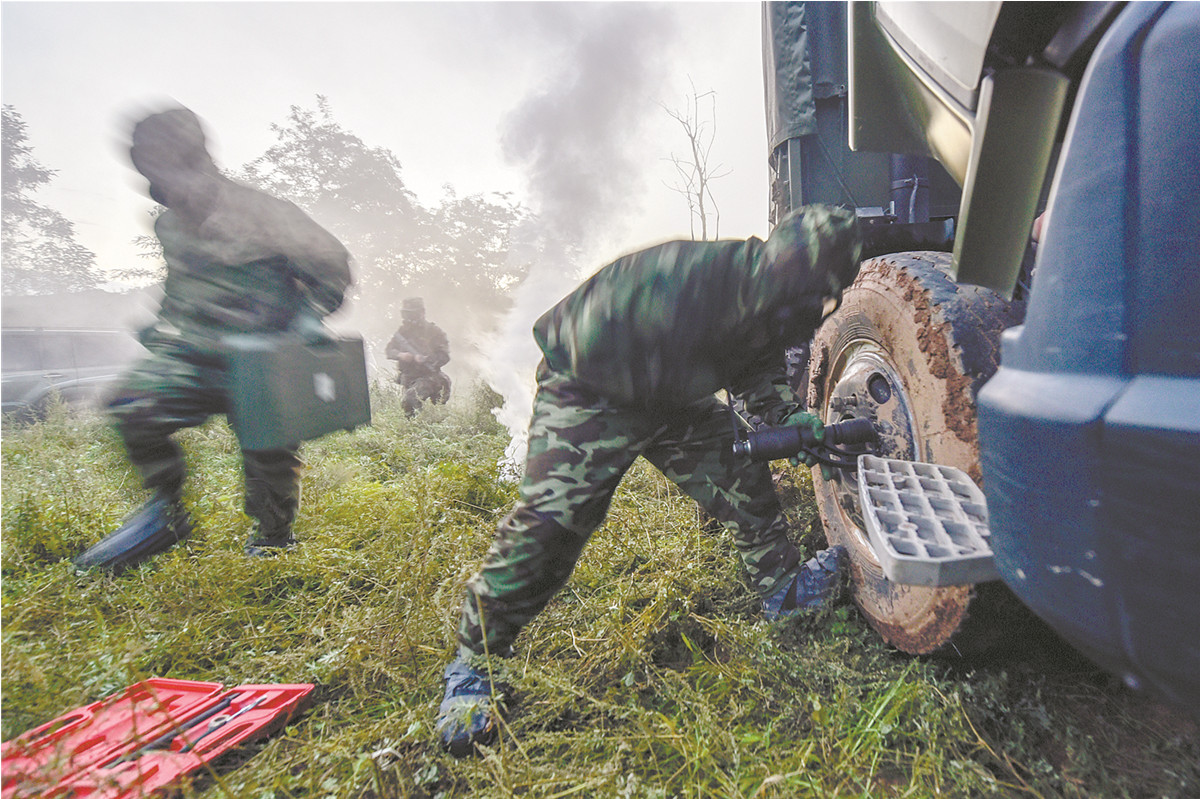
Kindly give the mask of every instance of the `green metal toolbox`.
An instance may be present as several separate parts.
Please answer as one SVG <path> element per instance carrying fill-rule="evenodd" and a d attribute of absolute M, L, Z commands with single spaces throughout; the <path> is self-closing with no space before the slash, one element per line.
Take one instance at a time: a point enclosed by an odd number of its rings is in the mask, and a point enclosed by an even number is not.
<path fill-rule="evenodd" d="M 360 337 L 333 337 L 326 341 L 311 343 L 294 333 L 229 335 L 225 340 L 229 365 L 231 406 L 229 418 L 243 450 L 264 450 L 289 446 L 339 430 L 350 430 L 371 420 L 363 341 Z"/>

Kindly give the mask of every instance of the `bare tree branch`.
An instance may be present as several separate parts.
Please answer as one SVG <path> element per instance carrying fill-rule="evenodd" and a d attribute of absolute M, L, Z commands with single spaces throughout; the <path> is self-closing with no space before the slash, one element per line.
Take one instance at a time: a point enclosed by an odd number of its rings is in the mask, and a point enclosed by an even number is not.
<path fill-rule="evenodd" d="M 679 122 L 688 140 L 690 153 L 686 158 L 672 153 L 668 159 L 674 166 L 677 174 L 675 184 L 664 183 L 667 187 L 683 196 L 688 206 L 691 239 L 696 240 L 696 227 L 699 222 L 701 240 L 709 240 L 709 223 L 711 218 L 713 225 L 713 238 L 719 238 L 720 211 L 712 190 L 712 182 L 731 173 L 720 165 L 710 165 L 710 157 L 716 134 L 716 91 L 698 93 L 693 82 L 685 110 L 673 109 L 660 104 L 669 116 Z M 701 102 L 706 100 L 707 117 L 701 118 Z"/>

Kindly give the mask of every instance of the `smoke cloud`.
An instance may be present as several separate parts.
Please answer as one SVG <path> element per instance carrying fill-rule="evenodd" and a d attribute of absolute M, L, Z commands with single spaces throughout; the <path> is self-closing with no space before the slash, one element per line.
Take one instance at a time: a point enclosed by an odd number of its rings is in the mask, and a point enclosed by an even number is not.
<path fill-rule="evenodd" d="M 515 292 L 513 305 L 493 338 L 478 345 L 482 354 L 481 373 L 506 402 L 496 415 L 513 435 L 505 463 L 514 472 L 522 465 L 540 355 L 530 331 L 537 318 L 577 285 L 588 265 L 593 269 L 621 254 L 606 251 L 636 208 L 634 199 L 646 180 L 632 154 L 639 135 L 659 107 L 665 63 L 678 36 L 678 21 L 672 7 L 638 4 L 541 4 L 527 31 L 556 44 L 544 84 L 510 113 L 501 135 L 506 158 L 526 169 L 530 202 L 536 216 L 521 233 L 512 254 L 532 264 L 527 277 Z"/>

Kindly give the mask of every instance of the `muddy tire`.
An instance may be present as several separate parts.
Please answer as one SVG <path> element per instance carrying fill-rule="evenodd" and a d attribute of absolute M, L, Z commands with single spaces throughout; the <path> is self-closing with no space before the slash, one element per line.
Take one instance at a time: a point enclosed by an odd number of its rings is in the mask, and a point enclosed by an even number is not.
<path fill-rule="evenodd" d="M 976 392 L 998 367 L 1000 332 L 1021 321 L 1024 307 L 983 288 L 956 284 L 949 276 L 950 256 L 944 253 L 924 252 L 884 256 L 865 263 L 856 282 L 845 291 L 840 309 L 820 327 L 813 341 L 809 370 L 808 407 L 827 423 L 866 416 L 880 428 L 884 456 L 953 465 L 981 483 L 975 409 Z M 829 543 L 845 545 L 851 553 L 854 600 L 875 630 L 894 647 L 913 654 L 983 651 L 1003 642 L 1013 626 L 1010 616 L 1029 616 L 1001 582 L 937 588 L 896 585 L 885 577 L 862 527 L 855 475 L 843 471 L 827 481 L 814 469 L 813 476 L 818 506 Z"/>

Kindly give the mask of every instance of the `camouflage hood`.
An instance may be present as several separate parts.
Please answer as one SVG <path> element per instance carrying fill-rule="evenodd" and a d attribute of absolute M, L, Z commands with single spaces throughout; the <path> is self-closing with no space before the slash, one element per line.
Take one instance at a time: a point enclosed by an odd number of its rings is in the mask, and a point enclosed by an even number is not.
<path fill-rule="evenodd" d="M 675 241 L 628 255 L 604 267 L 536 321 L 533 332 L 550 368 L 568 375 L 612 401 L 626 406 L 664 410 L 681 407 L 726 387 L 732 387 L 775 360 L 782 361 L 785 348 L 808 338 L 820 321 L 823 300 L 837 297 L 857 272 L 859 241 L 853 213 L 824 207 L 812 207 L 787 216 L 765 243 L 759 240 L 705 242 Z"/>

